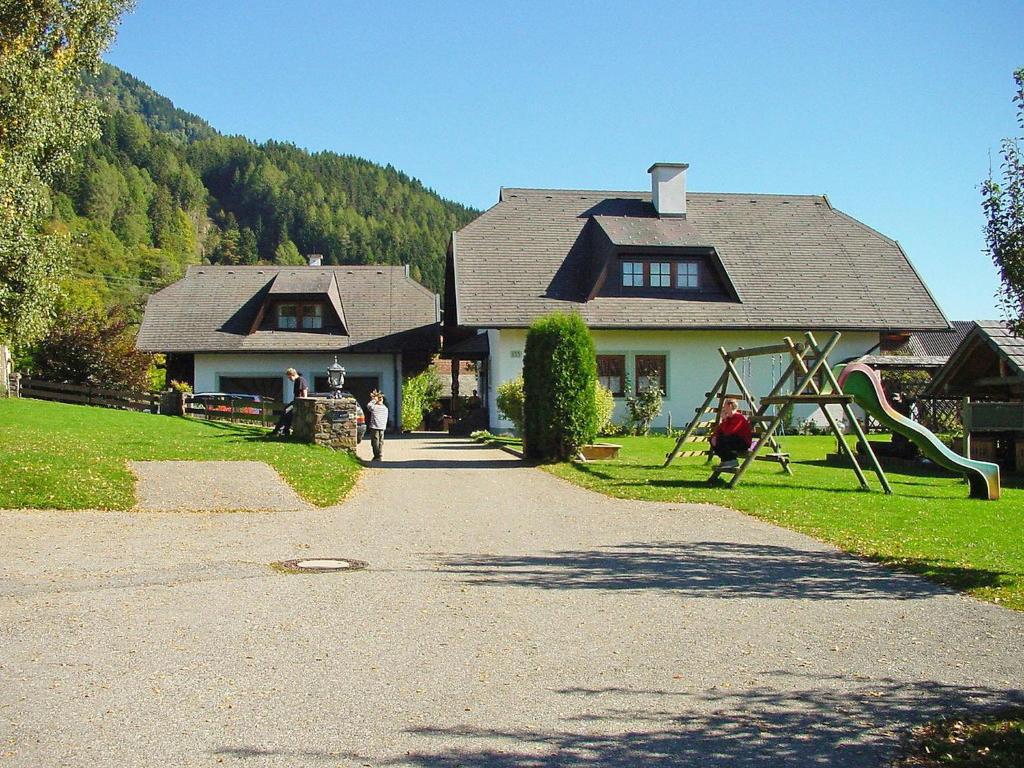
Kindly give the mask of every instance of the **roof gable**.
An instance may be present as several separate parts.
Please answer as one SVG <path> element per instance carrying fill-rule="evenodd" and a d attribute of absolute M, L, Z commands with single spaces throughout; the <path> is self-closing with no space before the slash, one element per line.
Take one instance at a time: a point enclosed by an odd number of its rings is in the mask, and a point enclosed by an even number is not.
<path fill-rule="evenodd" d="M 984 380 L 983 388 L 991 386 L 995 392 L 1010 385 L 1011 381 L 1016 380 L 1016 387 L 1024 386 L 1024 338 L 1015 336 L 1004 323 L 996 321 L 977 321 L 929 385 L 925 394 L 937 397 L 957 397 L 975 393 L 979 380 Z"/>

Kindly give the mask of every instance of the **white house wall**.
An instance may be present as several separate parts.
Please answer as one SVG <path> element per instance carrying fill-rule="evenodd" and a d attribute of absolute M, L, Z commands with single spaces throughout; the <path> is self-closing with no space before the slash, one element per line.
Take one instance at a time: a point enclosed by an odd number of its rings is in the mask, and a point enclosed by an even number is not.
<path fill-rule="evenodd" d="M 289 403 L 292 398 L 293 386 L 284 373 L 289 368 L 295 368 L 308 382 L 312 388 L 315 376 L 325 376 L 328 368 L 334 361 L 334 354 L 212 354 L 196 353 L 194 357 L 194 392 L 221 392 L 219 376 L 257 377 L 280 377 L 284 386 L 284 400 Z M 393 405 L 394 419 L 398 418 L 401 400 L 400 393 L 396 388 L 396 355 L 390 354 L 374 355 L 338 355 L 338 361 L 346 370 L 346 376 L 378 376 L 382 390 Z M 400 356 L 398 360 L 398 375 L 401 376 Z"/>
<path fill-rule="evenodd" d="M 654 429 L 667 428 L 670 413 L 674 428 L 685 427 L 723 371 L 723 363 L 717 348 L 753 347 L 780 343 L 785 335 L 799 342 L 803 337 L 803 331 L 618 331 L 593 330 L 592 334 L 598 354 L 620 354 L 626 357 L 626 371 L 631 382 L 635 382 L 635 356 L 649 354 L 666 356 L 666 396 L 661 414 L 654 422 Z M 503 382 L 521 375 L 526 334 L 525 329 L 488 330 L 490 346 L 490 375 L 489 402 L 491 430 L 504 431 L 512 428 L 511 422 L 499 418 L 496 402 L 496 388 Z M 741 359 L 736 364 L 754 396 L 766 396 L 790 359 L 781 355 Z M 829 359 L 833 364 L 863 354 L 879 343 L 878 333 L 852 332 L 844 333 Z M 614 421 L 623 423 L 626 419 L 625 398 L 616 398 Z M 798 420 L 810 417 L 814 407 L 803 407 L 795 412 Z M 814 331 L 817 339 L 821 344 L 829 337 L 830 331 Z"/>

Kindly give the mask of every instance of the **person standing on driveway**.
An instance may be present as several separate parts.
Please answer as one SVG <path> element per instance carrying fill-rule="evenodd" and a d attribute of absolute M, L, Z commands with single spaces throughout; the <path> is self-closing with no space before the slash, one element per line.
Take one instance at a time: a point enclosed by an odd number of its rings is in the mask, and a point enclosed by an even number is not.
<path fill-rule="evenodd" d="M 384 403 L 384 397 L 382 393 L 376 390 L 370 394 L 370 400 L 367 406 L 368 416 L 368 424 L 373 452 L 373 460 L 378 461 L 382 460 L 382 453 L 384 438 L 389 412 L 387 407 Z"/>
<path fill-rule="evenodd" d="M 286 372 L 286 376 L 293 382 L 293 400 L 286 407 L 282 413 L 278 422 L 270 434 L 273 436 L 290 436 L 294 412 L 294 399 L 308 396 L 308 384 L 304 378 L 293 368 L 289 368 Z"/>

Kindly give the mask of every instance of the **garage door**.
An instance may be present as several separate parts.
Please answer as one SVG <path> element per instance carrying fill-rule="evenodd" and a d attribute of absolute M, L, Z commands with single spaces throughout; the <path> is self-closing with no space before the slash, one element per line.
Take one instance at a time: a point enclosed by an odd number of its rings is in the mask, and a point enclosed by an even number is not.
<path fill-rule="evenodd" d="M 346 376 L 344 390 L 353 395 L 359 404 L 365 408 L 369 400 L 370 392 L 380 387 L 379 376 Z M 315 391 L 319 393 L 326 393 L 330 391 L 327 376 L 316 376 L 315 381 Z"/>

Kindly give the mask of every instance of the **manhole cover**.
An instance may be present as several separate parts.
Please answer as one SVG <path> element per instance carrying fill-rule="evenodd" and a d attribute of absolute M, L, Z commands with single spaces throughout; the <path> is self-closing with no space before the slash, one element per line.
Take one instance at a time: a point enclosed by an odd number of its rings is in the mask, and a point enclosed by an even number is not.
<path fill-rule="evenodd" d="M 368 565 L 366 562 L 348 558 L 304 558 L 281 561 L 270 564 L 277 570 L 293 573 L 322 573 L 365 569 Z"/>

